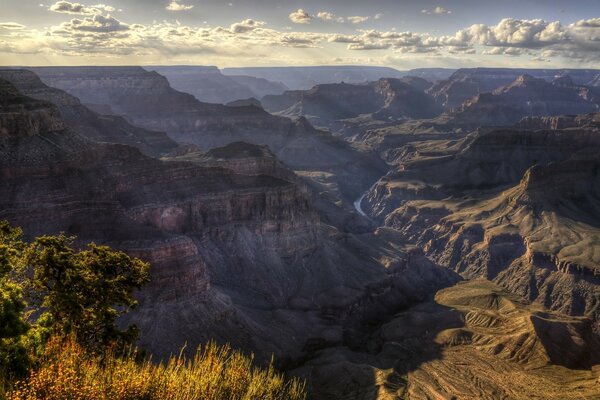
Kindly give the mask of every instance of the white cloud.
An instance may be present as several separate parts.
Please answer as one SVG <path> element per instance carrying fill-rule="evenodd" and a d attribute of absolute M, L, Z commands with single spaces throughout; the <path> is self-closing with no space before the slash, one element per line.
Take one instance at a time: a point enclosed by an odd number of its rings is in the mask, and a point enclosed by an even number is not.
<path fill-rule="evenodd" d="M 97 56 L 130 57 L 124 60 L 180 60 L 187 55 L 205 55 L 229 57 L 237 63 L 241 60 L 266 58 L 265 63 L 286 59 L 290 65 L 299 60 L 291 58 L 294 50 L 272 51 L 275 46 L 288 49 L 299 48 L 319 48 L 318 53 L 340 58 L 351 53 L 360 54 L 355 58 L 365 59 L 362 55 L 372 51 L 380 61 L 388 55 L 407 59 L 411 54 L 429 60 L 431 65 L 436 56 L 441 60 L 451 59 L 455 64 L 460 59 L 474 63 L 502 63 L 504 59 L 493 55 L 519 57 L 520 63 L 529 62 L 534 59 L 559 60 L 564 64 L 597 66 L 600 61 L 600 29 L 597 19 L 588 19 L 565 25 L 557 21 L 504 19 L 493 25 L 476 24 L 457 31 L 451 35 L 436 35 L 431 33 L 387 31 L 364 29 L 348 34 L 339 33 L 332 29 L 328 32 L 297 32 L 292 29 L 272 29 L 263 21 L 247 19 L 225 26 L 212 27 L 187 25 L 182 22 L 155 21 L 146 25 L 124 22 L 110 15 L 95 14 L 72 19 L 61 24 L 37 30 L 9 21 L 0 23 L 0 50 L 3 58 L 11 54 L 42 53 L 46 56 Z M 331 15 L 332 20 L 317 14 L 316 18 L 332 21 L 339 17 Z M 295 57 L 311 57 L 309 52 Z"/>
<path fill-rule="evenodd" d="M 322 20 L 327 21 L 334 21 L 339 23 L 343 23 L 345 21 L 344 17 L 339 17 L 332 13 L 330 12 L 322 11 L 317 13 L 316 17 Z"/>
<path fill-rule="evenodd" d="M 317 18 L 327 21 L 333 20 L 335 18 L 335 14 L 328 12 L 322 11 L 317 13 Z"/>
<path fill-rule="evenodd" d="M 188 5 L 182 4 L 175 0 L 172 0 L 166 7 L 165 9 L 169 11 L 186 11 L 191 9 L 194 8 L 194 5 Z"/>
<path fill-rule="evenodd" d="M 434 10 L 423 9 L 422 8 L 421 13 L 425 14 L 429 14 L 429 15 L 433 14 L 440 15 L 451 14 L 452 12 L 440 6 L 438 6 L 433 9 Z"/>
<path fill-rule="evenodd" d="M 126 31 L 132 28 L 128 25 L 123 23 L 117 19 L 109 15 L 107 17 L 97 14 L 96 15 L 82 19 L 73 19 L 60 25 L 60 26 L 52 32 L 57 35 L 70 35 L 74 32 L 109 33 Z"/>
<path fill-rule="evenodd" d="M 359 24 L 365 22 L 371 18 L 368 16 L 349 16 L 351 17 L 347 17 L 347 20 L 354 24 Z"/>
<path fill-rule="evenodd" d="M 13 30 L 20 30 L 25 28 L 27 27 L 23 25 L 15 22 L 0 22 L 0 29 Z"/>
<path fill-rule="evenodd" d="M 266 24 L 266 23 L 262 21 L 258 21 L 250 19 L 245 20 L 237 23 L 232 24 L 230 28 L 232 33 L 244 33 L 252 31 Z"/>
<path fill-rule="evenodd" d="M 54 12 L 61 13 L 83 15 L 91 15 L 100 14 L 104 12 L 113 12 L 117 10 L 113 7 L 105 4 L 98 4 L 89 6 L 79 3 L 66 1 L 58 1 L 54 4 L 49 7 L 49 10 Z M 44 6 L 41 3 L 40 6 Z"/>
<path fill-rule="evenodd" d="M 293 12 L 289 14 L 289 18 L 293 23 L 302 24 L 309 24 L 312 19 L 312 16 L 310 15 L 302 9 L 298 9 L 298 10 Z"/>

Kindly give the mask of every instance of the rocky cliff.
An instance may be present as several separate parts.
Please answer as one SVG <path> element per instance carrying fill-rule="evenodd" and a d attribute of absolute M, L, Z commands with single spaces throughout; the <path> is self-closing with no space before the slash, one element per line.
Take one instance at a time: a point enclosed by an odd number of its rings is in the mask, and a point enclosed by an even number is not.
<path fill-rule="evenodd" d="M 387 399 L 408 398 L 412 399 L 453 398 L 475 399 L 524 398 L 536 397 L 557 400 L 563 398 L 566 392 L 574 392 L 583 397 L 595 398 L 600 394 L 597 384 L 600 371 L 592 366 L 599 362 L 597 353 L 589 352 L 600 344 L 592 331 L 589 318 L 569 317 L 553 312 L 543 312 L 523 299 L 488 281 L 477 279 L 438 292 L 434 299 L 400 313 L 374 331 L 369 338 L 371 345 L 368 351 L 352 348 L 335 348 L 320 352 L 295 372 L 302 377 L 309 378 L 309 387 L 315 399 Z"/>
<path fill-rule="evenodd" d="M 321 224 L 304 186 L 283 178 L 293 175 L 266 148 L 239 142 L 198 156 L 199 149 L 189 148 L 158 161 L 127 145 L 91 142 L 61 120 L 57 106 L 21 95 L 10 83 L 1 79 L 0 94 L 0 141 L 0 217 L 24 228 L 30 237 L 62 231 L 79 236 L 80 242 L 93 241 L 122 249 L 152 262 L 151 283 L 139 293 L 140 307 L 126 318 L 140 327 L 142 346 L 159 357 L 178 351 L 185 342 L 192 351 L 198 343 L 213 339 L 256 353 L 259 361 L 268 361 L 273 352 L 282 363 L 293 365 L 310 351 L 337 343 L 362 340 L 364 320 L 379 321 L 459 279 L 419 255 L 397 248 L 389 236 L 378 234 L 351 235 Z"/>
<path fill-rule="evenodd" d="M 266 96 L 261 101 L 266 110 L 273 112 L 279 112 L 284 115 L 295 116 L 304 115 L 327 121 L 332 121 L 353 118 L 363 114 L 372 114 L 375 119 L 384 119 L 425 118 L 434 116 L 439 112 L 433 100 L 423 92 L 422 86 L 426 85 L 426 81 L 416 78 L 403 80 L 387 78 L 372 82 L 361 84 L 334 84 L 318 85 L 307 91 L 289 91 L 280 96 Z"/>
<path fill-rule="evenodd" d="M 516 130 L 498 130 L 475 136 L 463 150 L 455 154 L 441 157 L 419 157 L 401 164 L 400 169 L 384 178 L 373 189 L 363 204 L 365 208 L 371 207 L 372 215 L 385 219 L 385 224 L 401 232 L 407 241 L 420 245 L 432 259 L 469 278 L 483 276 L 546 308 L 567 314 L 590 317 L 597 332 L 599 327 L 600 313 L 597 303 L 600 273 L 597 258 L 593 251 L 600 226 L 598 183 L 600 136 L 597 129 L 584 127 L 559 130 L 520 131 Z M 577 121 L 591 121 L 594 116 L 580 116 Z"/>
<path fill-rule="evenodd" d="M 265 79 L 260 79 L 248 76 L 224 76 L 217 67 L 189 66 L 146 67 L 148 71 L 155 71 L 167 78 L 171 86 L 176 90 L 192 94 L 199 100 L 203 102 L 225 104 L 232 101 L 254 97 L 260 98 L 269 94 L 281 94 L 287 89 L 283 84 L 272 82 Z"/>
<path fill-rule="evenodd" d="M 127 144 L 137 148 L 147 155 L 155 156 L 172 150 L 179 145 L 162 132 L 151 131 L 133 126 L 120 117 L 108 115 L 100 115 L 92 111 L 83 105 L 79 99 L 61 90 L 47 86 L 31 71 L 19 69 L 0 69 L 0 78 L 9 82 L 25 95 L 40 100 L 51 102 L 57 106 L 64 121 L 71 126 L 76 127 L 79 133 L 94 141 Z"/>
<path fill-rule="evenodd" d="M 272 115 L 261 109 L 253 106 L 230 107 L 200 102 L 192 96 L 172 89 L 166 79 L 155 72 L 149 72 L 137 67 L 74 68 L 40 68 L 36 70 L 46 82 L 81 98 L 84 103 L 104 104 L 133 124 L 147 129 L 165 131 L 173 139 L 181 143 L 195 144 L 204 150 L 240 141 L 267 145 L 279 160 L 303 176 L 309 184 L 320 185 L 314 180 L 315 176 L 326 176 L 330 183 L 319 191 L 328 193 L 328 199 L 319 202 L 318 206 L 328 220 L 340 227 L 351 229 L 351 225 L 335 222 L 346 219 L 340 215 L 352 209 L 351 204 L 370 185 L 387 170 L 387 166 L 375 153 L 364 147 L 352 145 L 326 131 L 316 130 L 304 117 L 294 120 Z"/>
<path fill-rule="evenodd" d="M 590 94 L 590 89 L 584 86 L 575 85 L 569 77 L 558 78 L 551 82 L 528 75 L 521 75 L 513 82 L 490 93 L 482 93 L 467 101 L 449 113 L 450 119 L 449 124 L 475 127 L 485 125 L 499 126 L 515 124 L 525 117 L 548 116 L 571 114 L 583 114 L 597 111 L 600 106 L 595 97 Z"/>
<path fill-rule="evenodd" d="M 482 93 L 491 92 L 501 87 L 509 84 L 522 75 L 530 75 L 536 78 L 551 81 L 555 78 L 566 75 L 571 76 L 577 85 L 593 85 L 594 78 L 599 74 L 598 70 L 540 69 L 483 68 L 482 68 L 464 68 L 458 70 L 447 79 L 436 83 L 428 91 L 436 100 L 436 101 L 447 109 L 451 109 L 459 106 L 464 102 Z"/>

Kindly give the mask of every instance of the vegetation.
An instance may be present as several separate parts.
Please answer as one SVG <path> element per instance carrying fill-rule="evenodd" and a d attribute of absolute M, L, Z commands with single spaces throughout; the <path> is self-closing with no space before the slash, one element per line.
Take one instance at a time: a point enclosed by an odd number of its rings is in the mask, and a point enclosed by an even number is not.
<path fill-rule="evenodd" d="M 51 341 L 41 361 L 41 367 L 33 372 L 27 380 L 16 384 L 14 390 L 7 394 L 7 400 L 35 400 L 39 399 L 54 400 L 72 399 L 83 400 L 111 400 L 115 399 L 138 400 L 158 400 L 169 399 L 186 400 L 217 399 L 248 400 L 252 399 L 279 400 L 296 400 L 305 399 L 303 384 L 296 380 L 286 381 L 271 368 L 262 370 L 252 366 L 252 360 L 229 348 L 209 344 L 199 351 L 193 359 L 187 361 L 183 356 L 171 358 L 166 364 L 154 364 L 150 361 L 136 363 L 134 353 L 121 358 L 110 351 L 103 355 L 102 361 L 91 355 L 73 340 L 65 341 Z"/>
<path fill-rule="evenodd" d="M 17 400 L 58 399 L 80 400 L 95 399 L 135 400 L 172 399 L 177 400 L 208 399 L 305 399 L 304 384 L 295 379 L 287 380 L 272 368 L 262 369 L 253 366 L 253 360 L 227 346 L 221 347 L 211 343 L 199 349 L 194 358 L 173 357 L 165 363 L 153 363 L 131 347 L 138 334 L 135 325 L 122 330 L 116 325 L 117 318 L 137 305 L 133 293 L 149 280 L 148 264 L 105 246 L 90 244 L 83 250 L 76 250 L 74 238 L 62 235 L 40 237 L 29 243 L 23 242 L 21 230 L 0 221 L 0 398 Z"/>

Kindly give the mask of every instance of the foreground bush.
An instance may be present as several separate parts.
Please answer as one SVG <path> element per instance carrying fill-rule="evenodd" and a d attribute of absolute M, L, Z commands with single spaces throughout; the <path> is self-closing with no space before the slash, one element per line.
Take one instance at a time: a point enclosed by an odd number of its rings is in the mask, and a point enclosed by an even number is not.
<path fill-rule="evenodd" d="M 108 350 L 101 358 L 92 355 L 72 340 L 61 341 L 55 339 L 50 341 L 38 367 L 32 371 L 27 379 L 17 382 L 5 395 L 8 400 L 154 400 L 214 400 L 244 399 L 287 400 L 305 399 L 304 384 L 295 379 L 286 380 L 271 368 L 261 369 L 254 367 L 251 359 L 230 348 L 209 344 L 199 351 L 193 359 L 186 360 L 183 356 L 173 357 L 165 364 L 154 364 L 150 361 L 136 362 L 134 353 L 121 358 Z"/>

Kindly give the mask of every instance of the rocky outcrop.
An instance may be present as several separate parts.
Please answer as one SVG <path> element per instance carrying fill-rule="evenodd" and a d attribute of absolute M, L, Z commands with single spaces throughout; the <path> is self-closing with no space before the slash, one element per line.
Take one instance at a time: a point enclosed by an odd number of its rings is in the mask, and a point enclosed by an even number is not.
<path fill-rule="evenodd" d="M 556 77 L 567 75 L 571 76 L 576 85 L 592 85 L 593 79 L 598 74 L 598 70 L 591 70 L 545 69 L 541 70 L 537 69 L 484 68 L 473 68 L 471 69 L 460 69 L 453 74 L 447 79 L 436 83 L 428 91 L 436 100 L 439 104 L 443 105 L 446 109 L 451 109 L 459 106 L 464 102 L 480 94 L 494 91 L 496 89 L 509 84 L 522 75 L 530 75 L 536 78 L 551 81 Z"/>
<path fill-rule="evenodd" d="M 524 131 L 512 129 L 497 129 L 478 133 L 471 136 L 452 152 L 435 154 L 423 152 L 409 156 L 392 171 L 378 181 L 366 196 L 363 206 L 374 217 L 384 220 L 387 214 L 409 200 L 439 200 L 449 196 L 460 196 L 466 191 L 499 188 L 518 183 L 528 169 L 535 164 L 543 164 L 567 159 L 577 152 L 600 148 L 600 137 L 595 131 L 583 129 L 571 131 Z"/>
<path fill-rule="evenodd" d="M 454 283 L 458 278 L 410 251 L 397 249 L 393 236 L 380 234 L 351 235 L 320 223 L 305 186 L 264 147 L 239 142 L 204 153 L 192 146 L 182 148 L 160 160 L 146 156 L 132 146 L 92 142 L 62 122 L 57 106 L 24 96 L 3 79 L 0 94 L 0 130 L 7 133 L 0 138 L 0 217 L 22 227 L 29 237 L 60 232 L 77 235 L 81 243 L 93 241 L 122 249 L 151 262 L 151 282 L 138 295 L 140 306 L 122 322 L 135 322 L 141 330 L 141 345 L 159 358 L 178 351 L 186 343 L 192 352 L 201 341 L 218 340 L 255 353 L 259 362 L 267 362 L 274 353 L 283 365 L 294 365 L 313 349 L 359 339 L 366 320 L 383 320 L 396 310 L 412 305 L 441 287 Z"/>
<path fill-rule="evenodd" d="M 510 84 L 489 93 L 482 93 L 467 101 L 450 113 L 450 124 L 476 127 L 484 125 L 498 126 L 515 124 L 525 117 L 564 115 L 565 114 L 582 114 L 594 112 L 600 107 L 595 98 L 589 96 L 589 89 L 583 86 L 576 86 L 569 77 L 564 77 L 550 82 L 527 75 L 522 75 Z"/>
<path fill-rule="evenodd" d="M 372 332 L 368 339 L 369 348 L 337 347 L 316 353 L 305 365 L 295 371 L 299 376 L 309 378 L 309 386 L 315 399 L 345 398 L 360 399 L 384 399 L 407 398 L 416 399 L 449 398 L 489 399 L 500 398 L 528 398 L 533 393 L 541 398 L 560 399 L 566 391 L 574 391 L 583 396 L 594 398 L 600 394 L 597 382 L 599 371 L 593 366 L 599 362 L 596 349 L 600 343 L 593 333 L 589 318 L 567 317 L 559 313 L 540 311 L 525 300 L 486 280 L 479 279 L 460 283 L 437 293 L 434 300 L 426 302 L 398 314 Z"/>
<path fill-rule="evenodd" d="M 521 129 L 536 130 L 556 130 L 572 128 L 581 128 L 600 129 L 600 113 L 593 113 L 595 114 L 579 115 L 547 116 L 537 117 L 524 117 L 516 126 Z"/>
<path fill-rule="evenodd" d="M 5 138 L 20 136 L 30 136 L 42 133 L 56 131 L 60 131 L 65 129 L 65 125 L 61 119 L 58 110 L 50 103 L 29 98 L 20 94 L 11 84 L 3 80 L 0 83 L 0 105 L 3 111 L 0 117 L 0 137 Z"/>
<path fill-rule="evenodd" d="M 197 99 L 203 102 L 224 104 L 241 99 L 255 97 L 260 98 L 269 94 L 281 94 L 287 89 L 284 85 L 263 79 L 259 79 L 247 76 L 224 76 L 217 67 L 193 66 L 157 66 L 145 68 L 150 71 L 155 71 L 167 78 L 171 86 L 176 90 L 194 95 Z"/>
<path fill-rule="evenodd" d="M 363 84 L 348 84 L 344 83 L 336 84 L 318 85 L 308 91 L 289 91 L 280 96 L 266 96 L 261 101 L 264 107 L 271 112 L 279 112 L 284 115 L 293 116 L 303 115 L 317 118 L 325 121 L 332 121 L 353 118 L 363 114 L 373 114 L 374 118 L 381 119 L 426 118 L 436 115 L 438 110 L 433 100 L 419 89 L 416 78 L 407 82 L 399 79 L 389 79 L 389 78 Z"/>
<path fill-rule="evenodd" d="M 147 155 L 156 156 L 169 151 L 177 147 L 177 143 L 170 139 L 165 133 L 152 131 L 133 126 L 120 117 L 105 115 L 99 115 L 81 104 L 79 99 L 61 90 L 50 87 L 41 82 L 38 76 L 31 71 L 19 69 L 0 69 L 0 78 L 9 82 L 25 95 L 43 101 L 51 102 L 57 106 L 61 116 L 65 122 L 87 138 L 97 142 L 119 143 L 134 146 Z"/>
<path fill-rule="evenodd" d="M 258 67 L 224 68 L 223 73 L 228 76 L 234 76 L 243 75 L 280 82 L 292 90 L 307 90 L 316 85 L 345 82 L 354 84 L 377 80 L 383 78 L 401 78 L 405 73 L 392 68 L 368 66 L 308 66 L 306 67 Z"/>
<path fill-rule="evenodd" d="M 342 229 L 354 231 L 354 227 L 365 223 L 346 223 L 346 212 L 353 213 L 352 202 L 387 170 L 387 165 L 371 149 L 350 144 L 326 131 L 316 129 L 303 117 L 294 120 L 272 115 L 261 109 L 253 106 L 230 107 L 200 102 L 192 96 L 172 89 L 165 78 L 156 73 L 133 67 L 74 68 L 44 68 L 36 69 L 49 84 L 58 86 L 72 94 L 83 96 L 83 103 L 105 103 L 116 113 L 122 115 L 129 122 L 147 129 L 166 131 L 170 137 L 180 143 L 194 144 L 204 151 L 240 141 L 256 144 L 267 145 L 277 158 L 300 175 L 314 191 L 311 196 L 318 199 L 315 204 L 324 219 Z M 321 177 L 326 177 L 329 182 L 325 187 L 320 184 Z M 351 220 L 362 219 L 357 214 Z"/>
<path fill-rule="evenodd" d="M 226 106 L 231 107 L 242 107 L 253 106 L 262 109 L 262 105 L 260 101 L 253 97 L 250 98 L 237 100 L 227 103 Z"/>

